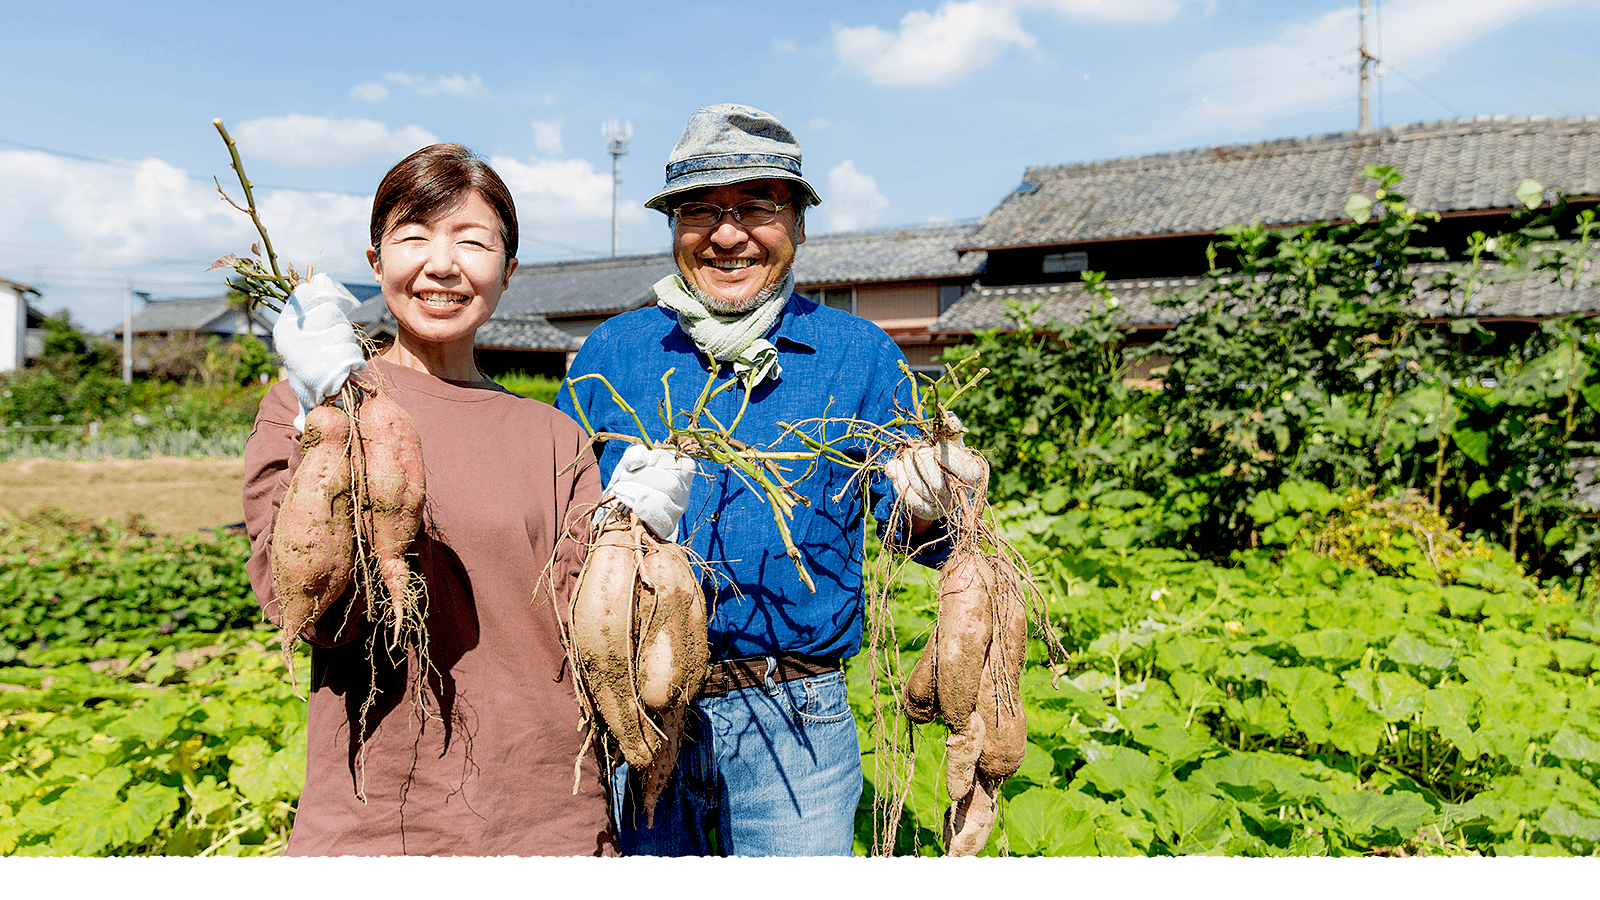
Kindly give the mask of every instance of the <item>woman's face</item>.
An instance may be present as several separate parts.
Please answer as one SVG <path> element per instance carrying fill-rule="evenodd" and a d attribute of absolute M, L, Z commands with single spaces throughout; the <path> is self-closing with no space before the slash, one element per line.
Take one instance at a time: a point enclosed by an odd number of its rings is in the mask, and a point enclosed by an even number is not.
<path fill-rule="evenodd" d="M 380 247 L 368 249 L 368 256 L 388 307 L 402 331 L 421 342 L 442 344 L 473 338 L 477 329 L 490 318 L 518 262 L 505 259 L 500 217 L 478 192 L 473 192 L 452 210 L 426 223 L 406 222 L 395 224 L 384 233 Z"/>

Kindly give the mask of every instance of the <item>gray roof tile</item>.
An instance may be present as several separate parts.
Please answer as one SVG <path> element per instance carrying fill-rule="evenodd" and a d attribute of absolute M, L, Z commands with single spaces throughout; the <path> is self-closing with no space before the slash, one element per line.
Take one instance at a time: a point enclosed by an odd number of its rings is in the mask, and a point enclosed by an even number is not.
<path fill-rule="evenodd" d="M 242 313 L 230 316 L 227 296 L 220 295 L 209 297 L 172 299 L 153 299 L 146 302 L 132 317 L 132 329 L 135 334 L 163 332 L 198 332 L 231 333 L 244 331 Z M 114 333 L 121 335 L 122 322 L 118 322 L 113 329 Z M 257 331 L 263 330 L 258 324 Z"/>
<path fill-rule="evenodd" d="M 1121 237 L 1166 234 L 1211 233 L 1224 226 L 1254 221 L 1285 224 L 1344 218 L 1343 207 L 1351 193 L 1370 193 L 1374 183 L 1359 174 L 1366 164 L 1393 164 L 1405 178 L 1397 187 L 1417 207 L 1441 212 L 1514 208 L 1516 188 L 1525 177 L 1571 195 L 1600 195 L 1600 116 L 1578 118 L 1484 117 L 1395 126 L 1366 132 L 1348 132 L 1067 165 L 1029 167 L 1023 181 L 1038 188 L 1012 193 L 983 219 L 973 237 L 955 246 L 990 249 L 1061 244 Z"/>
<path fill-rule="evenodd" d="M 508 316 L 598 314 L 632 310 L 653 302 L 652 284 L 674 270 L 670 253 L 653 254 L 567 262 L 541 263 L 519 266 L 501 300 L 499 310 Z"/>
<path fill-rule="evenodd" d="M 578 349 L 579 343 L 573 336 L 551 325 L 541 316 L 515 319 L 501 318 L 497 316 L 486 323 L 477 332 L 475 346 L 479 348 L 494 349 L 551 350 L 569 351 Z"/>
<path fill-rule="evenodd" d="M 475 347 L 490 349 L 509 349 L 551 351 L 577 350 L 579 342 L 566 332 L 551 325 L 541 315 L 506 316 L 502 308 L 497 308 L 495 315 L 476 332 Z M 382 304 L 379 296 L 380 305 L 376 311 L 368 310 L 371 301 L 358 308 L 357 313 L 367 309 L 370 315 L 359 316 L 354 313 L 350 317 L 371 338 L 396 334 L 395 319 Z"/>
<path fill-rule="evenodd" d="M 861 283 L 972 276 L 984 271 L 988 255 L 983 251 L 955 252 L 954 248 L 970 239 L 977 229 L 977 224 L 958 225 L 845 232 L 813 236 L 797 248 L 794 268 L 798 284 Z"/>

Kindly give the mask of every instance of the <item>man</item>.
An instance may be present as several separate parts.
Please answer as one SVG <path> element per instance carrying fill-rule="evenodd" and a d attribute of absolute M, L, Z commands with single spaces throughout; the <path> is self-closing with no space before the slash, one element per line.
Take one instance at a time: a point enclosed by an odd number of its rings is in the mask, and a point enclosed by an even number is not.
<path fill-rule="evenodd" d="M 852 467 L 821 459 L 795 487 L 807 499 L 788 524 L 816 590 L 808 590 L 788 556 L 765 497 L 739 475 L 702 461 L 698 473 L 665 451 L 610 440 L 600 462 L 609 493 L 631 506 L 658 536 L 676 537 L 705 561 L 712 671 L 704 693 L 691 709 L 677 766 L 648 827 L 635 789 L 627 789 L 625 772 L 616 779 L 615 817 L 625 855 L 850 855 L 862 777 L 856 725 L 846 700 L 842 660 L 860 651 L 863 627 L 863 514 L 869 502 L 882 528 L 897 491 L 882 474 L 864 478 Z M 801 174 L 801 151 L 792 133 L 769 114 L 742 105 L 718 105 L 695 111 L 667 163 L 665 187 L 646 204 L 671 218 L 676 273 L 655 285 L 658 304 L 614 318 L 591 334 L 572 364 L 568 379 L 598 372 L 637 411 L 653 442 L 666 434 L 657 411 L 683 418 L 714 374 L 715 384 L 738 383 L 713 395 L 705 409 L 745 444 L 782 450 L 805 449 L 783 426 L 813 419 L 831 440 L 846 433 L 845 418 L 885 424 L 911 403 L 900 351 L 881 329 L 856 316 L 819 305 L 792 291 L 795 248 L 805 240 L 805 210 L 821 200 Z M 636 435 L 638 426 L 597 379 L 585 379 L 560 395 L 560 407 L 597 430 Z M 926 563 L 940 562 L 939 530 L 919 517 L 912 540 Z M 924 509 L 937 507 L 937 487 L 920 482 L 898 488 Z M 866 440 L 844 446 L 859 460 L 871 449 Z M 669 371 L 670 409 L 664 409 L 663 375 Z"/>

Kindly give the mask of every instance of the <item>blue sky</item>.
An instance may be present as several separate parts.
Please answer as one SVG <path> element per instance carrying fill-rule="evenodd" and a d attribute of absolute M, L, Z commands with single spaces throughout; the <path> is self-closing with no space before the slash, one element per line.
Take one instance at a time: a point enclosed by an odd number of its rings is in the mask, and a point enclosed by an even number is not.
<path fill-rule="evenodd" d="M 248 250 L 254 231 L 216 195 L 213 176 L 238 197 L 224 148 L 210 121 L 221 117 L 237 139 L 279 255 L 346 280 L 371 280 L 362 257 L 371 192 L 390 164 L 431 141 L 460 141 L 490 160 L 511 186 L 518 205 L 524 263 L 611 255 L 612 179 L 602 122 L 629 122 L 633 136 L 622 162 L 620 253 L 667 250 L 664 218 L 643 208 L 690 111 L 707 103 L 744 102 L 776 114 L 797 133 L 823 205 L 807 215 L 810 233 L 978 219 L 1019 182 L 1026 167 L 1351 130 L 1357 125 L 1358 0 L 976 0 L 783 3 L 313 3 L 248 4 L 13 3 L 0 104 L 0 276 L 41 289 L 37 305 L 99 331 L 119 322 L 129 285 L 160 299 L 220 293 L 220 273 L 203 271 L 219 255 Z M 1370 104 L 1376 126 L 1479 115 L 1600 115 L 1600 0 L 1372 0 L 1368 45 L 1383 63 Z"/>

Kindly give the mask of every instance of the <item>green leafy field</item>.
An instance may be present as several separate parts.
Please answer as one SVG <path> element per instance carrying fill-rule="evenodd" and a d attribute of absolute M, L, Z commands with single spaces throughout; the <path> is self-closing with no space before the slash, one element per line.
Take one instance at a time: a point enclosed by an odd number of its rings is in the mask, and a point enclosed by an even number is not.
<path fill-rule="evenodd" d="M 258 855 L 278 853 L 285 842 L 304 778 L 305 711 L 303 702 L 295 697 L 270 630 L 236 630 L 214 635 L 188 635 L 92 647 L 65 647 L 36 654 L 27 666 L 0 667 L 0 671 L 0 854 L 19 856 L 206 855 Z"/>
<path fill-rule="evenodd" d="M 1600 639 L 1591 611 L 1568 594 L 1527 580 L 1503 550 L 1470 558 L 1453 583 L 1380 574 L 1301 549 L 1247 552 L 1227 569 L 1168 550 L 1098 548 L 1066 553 L 1060 544 L 1082 539 L 1082 523 L 1026 504 L 1010 510 L 1011 535 L 1034 561 L 1072 658 L 1058 674 L 1047 670 L 1037 642 L 1023 683 L 1031 743 L 1022 770 L 1004 785 L 1001 821 L 986 852 L 1025 855 L 1593 855 L 1600 844 L 1600 690 L 1593 684 Z M 942 724 L 918 728 L 916 782 L 897 851 L 937 855 L 943 810 Z M 907 651 L 919 650 L 935 612 L 932 591 L 926 586 L 908 591 L 896 626 Z M 870 722 L 864 666 L 853 670 L 858 717 Z M 870 847 L 870 801 L 864 801 L 857 850 Z"/>
<path fill-rule="evenodd" d="M 1001 823 L 987 852 L 1020 855 L 1592 855 L 1600 843 L 1600 692 L 1593 683 L 1600 639 L 1591 608 L 1562 587 L 1528 580 L 1504 551 L 1481 548 L 1442 573 L 1419 570 L 1420 549 L 1394 539 L 1387 575 L 1285 543 L 1239 555 L 1227 568 L 1170 550 L 1129 547 L 1118 535 L 1139 508 L 1045 512 L 1030 503 L 1007 505 L 1000 520 L 1031 560 L 1071 658 L 1053 673 L 1036 643 L 1024 683 L 1031 743 L 1022 770 L 1005 784 Z M 178 597 L 208 569 L 243 586 L 244 542 L 141 542 L 102 525 L 90 533 L 38 524 L 25 542 L 15 531 L 8 552 L 102 561 L 94 566 L 45 565 L 62 597 L 104 594 L 129 619 L 122 629 L 75 637 L 66 615 L 0 672 L 0 855 L 269 855 L 281 851 L 303 778 L 305 706 L 291 688 L 271 629 L 230 624 L 226 614 L 177 618 L 125 569 L 120 590 L 93 574 L 112 560 L 162 560 L 164 592 Z M 899 836 L 898 853 L 937 855 L 943 808 L 941 725 L 919 728 L 916 781 Z M 933 621 L 932 579 L 919 575 L 903 587 L 895 623 L 908 666 Z M 874 774 L 867 666 L 859 659 L 849 667 L 869 778 Z M 859 851 L 871 848 L 871 782 L 858 821 Z M 1285 504 L 1264 530 L 1287 536 L 1295 507 Z"/>

